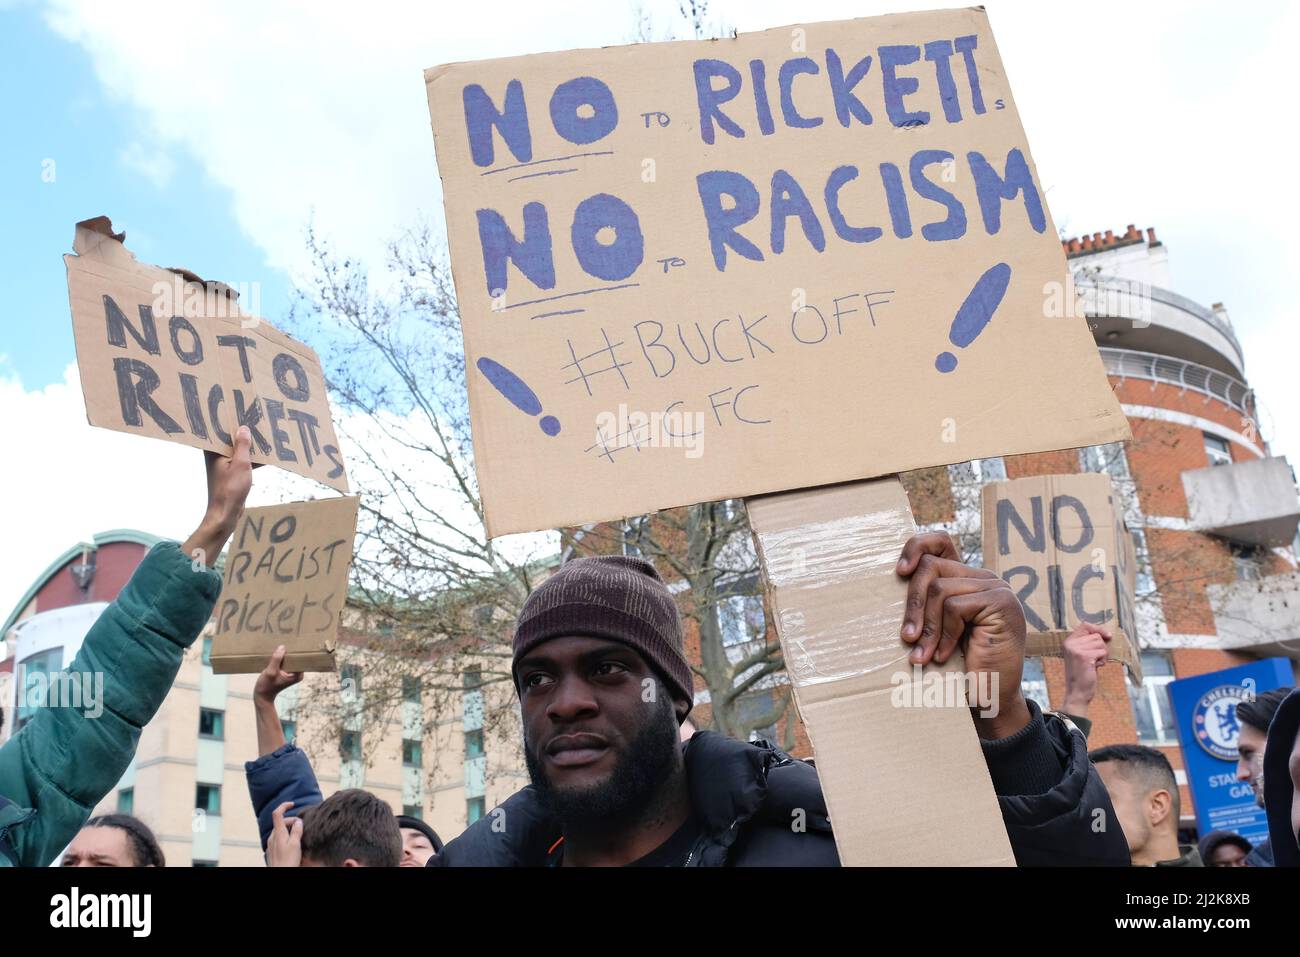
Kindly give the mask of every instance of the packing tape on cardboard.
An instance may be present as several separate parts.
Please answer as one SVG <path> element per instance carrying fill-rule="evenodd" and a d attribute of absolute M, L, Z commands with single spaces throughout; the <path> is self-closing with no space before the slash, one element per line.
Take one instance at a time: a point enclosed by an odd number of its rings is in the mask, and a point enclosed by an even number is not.
<path fill-rule="evenodd" d="M 790 530 L 771 530 L 762 534 L 767 581 L 774 594 L 791 598 L 801 591 L 840 588 L 876 579 L 895 568 L 902 546 L 899 529 L 911 526 L 911 513 L 900 507 L 807 524 Z M 784 641 L 787 672 L 797 688 L 869 674 L 904 663 L 910 649 L 900 644 L 899 634 L 905 595 L 900 593 L 896 600 L 857 603 L 810 623 L 798 607 L 776 608 Z"/>

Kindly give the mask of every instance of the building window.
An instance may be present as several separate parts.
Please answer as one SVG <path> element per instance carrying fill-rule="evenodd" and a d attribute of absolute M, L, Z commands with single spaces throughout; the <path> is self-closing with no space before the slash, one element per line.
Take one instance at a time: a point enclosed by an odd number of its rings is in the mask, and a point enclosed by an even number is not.
<path fill-rule="evenodd" d="M 20 729 L 33 718 L 37 709 L 45 705 L 51 676 L 62 671 L 63 648 L 48 649 L 30 656 L 19 666 L 19 683 L 17 691 L 18 707 L 14 731 Z M 43 676 L 35 679 L 36 675 Z"/>
<path fill-rule="evenodd" d="M 212 636 L 204 636 L 202 644 L 201 659 L 202 665 L 211 667 L 211 654 L 213 642 Z"/>
<path fill-rule="evenodd" d="M 1081 471 L 1107 474 L 1115 479 L 1127 480 L 1132 478 L 1123 443 L 1109 443 L 1104 445 L 1080 448 L 1079 453 Z"/>
<path fill-rule="evenodd" d="M 416 740 L 408 740 L 404 739 L 402 742 L 402 758 L 404 767 L 419 768 L 422 766 L 422 746 L 420 741 Z"/>
<path fill-rule="evenodd" d="M 1004 458 L 998 456 L 954 464 L 949 466 L 950 483 L 955 486 L 981 485 L 990 482 L 1008 480 Z"/>
<path fill-rule="evenodd" d="M 744 695 L 737 700 L 737 717 L 742 725 L 756 723 L 774 712 L 775 705 L 774 691 L 766 690 L 757 693 Z M 765 740 L 775 744 L 777 740 L 776 722 L 768 724 L 753 727 L 748 734 L 748 741 Z"/>
<path fill-rule="evenodd" d="M 1134 686 L 1127 678 L 1130 698 L 1134 711 L 1139 743 L 1149 745 L 1172 745 L 1177 743 L 1176 726 L 1166 686 L 1176 679 L 1168 656 L 1154 652 L 1142 652 L 1141 663 L 1144 680 L 1141 687 Z"/>
<path fill-rule="evenodd" d="M 413 818 L 417 820 L 423 820 L 423 808 L 419 805 L 403 805 L 402 815 L 406 817 Z"/>
<path fill-rule="evenodd" d="M 198 784 L 196 788 L 196 797 L 195 808 L 210 816 L 219 816 L 221 812 L 221 785 L 203 784 Z"/>
<path fill-rule="evenodd" d="M 1230 446 L 1228 440 L 1203 432 L 1204 446 L 1210 466 L 1231 465 L 1232 461 Z"/>
<path fill-rule="evenodd" d="M 199 736 L 203 738 L 222 740 L 224 736 L 224 712 L 212 709 L 200 709 L 199 722 Z"/>
<path fill-rule="evenodd" d="M 1024 664 L 1022 674 L 1022 692 L 1025 698 L 1036 702 L 1043 711 L 1050 711 L 1050 707 L 1047 683 L 1041 658 L 1033 657 L 1024 658 Z"/>
<path fill-rule="evenodd" d="M 648 531 L 648 517 L 642 516 L 628 519 L 622 527 L 622 541 L 621 545 L 623 555 L 631 557 L 645 557 L 641 546 L 644 534 Z"/>
<path fill-rule="evenodd" d="M 724 648 L 743 644 L 765 637 L 766 627 L 762 598 L 758 595 L 734 595 L 723 599 L 717 605 L 718 624 Z"/>
<path fill-rule="evenodd" d="M 482 818 L 485 813 L 485 797 L 477 797 L 471 798 L 467 801 L 467 824 L 471 825 Z"/>
<path fill-rule="evenodd" d="M 465 749 L 465 759 L 471 759 L 484 755 L 484 740 L 482 728 L 477 730 L 466 731 L 464 735 Z"/>
<path fill-rule="evenodd" d="M 1136 561 L 1135 576 L 1135 586 L 1137 597 L 1154 594 L 1156 589 L 1147 541 L 1144 529 L 1131 529 Z"/>
<path fill-rule="evenodd" d="M 351 694 L 353 700 L 360 699 L 362 674 L 360 666 L 354 665 L 345 665 L 340 670 L 341 685 L 345 696 Z"/>
<path fill-rule="evenodd" d="M 998 456 L 979 460 L 975 463 L 978 467 L 979 476 L 981 483 L 1008 480 L 1004 457 Z"/>
<path fill-rule="evenodd" d="M 463 691 L 475 691 L 482 687 L 483 681 L 480 668 L 474 667 L 466 670 L 463 674 Z"/>
<path fill-rule="evenodd" d="M 343 730 L 340 736 L 340 760 L 345 761 L 360 761 L 362 757 L 362 743 L 360 731 Z"/>
<path fill-rule="evenodd" d="M 402 676 L 402 693 L 403 701 L 408 703 L 419 704 L 421 700 L 422 686 L 420 678 L 415 676 Z"/>
<path fill-rule="evenodd" d="M 289 719 L 281 719 L 281 726 L 283 735 L 286 743 L 293 743 L 296 739 L 296 721 Z"/>
<path fill-rule="evenodd" d="M 1232 548 L 1232 558 L 1236 579 L 1240 581 L 1258 581 L 1264 577 L 1264 569 L 1268 554 L 1262 547 L 1235 545 Z"/>
<path fill-rule="evenodd" d="M 134 814 L 134 795 L 133 788 L 124 788 L 119 790 L 117 797 L 116 808 L 117 813 L 126 814 Z"/>

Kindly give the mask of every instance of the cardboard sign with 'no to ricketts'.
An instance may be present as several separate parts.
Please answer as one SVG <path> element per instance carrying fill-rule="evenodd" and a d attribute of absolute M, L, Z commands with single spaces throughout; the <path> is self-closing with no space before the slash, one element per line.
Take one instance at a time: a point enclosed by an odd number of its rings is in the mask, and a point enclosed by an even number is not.
<path fill-rule="evenodd" d="M 476 465 L 491 535 L 604 520 L 672 506 L 845 481 L 988 456 L 1100 444 L 1129 436 L 1089 331 L 1073 309 L 1059 310 L 1067 268 L 985 12 L 977 8 L 795 26 L 717 41 L 648 44 L 438 66 L 425 73 L 465 347 Z"/>
<path fill-rule="evenodd" d="M 252 431 L 252 461 L 277 465 L 343 492 L 349 491 L 347 475 L 331 415 L 323 371 L 317 353 L 257 317 L 244 313 L 225 285 L 204 282 L 185 270 L 170 270 L 138 262 L 104 216 L 77 224 L 73 254 L 65 257 L 80 379 L 90 424 L 229 454 L 233 435 L 242 424 Z"/>

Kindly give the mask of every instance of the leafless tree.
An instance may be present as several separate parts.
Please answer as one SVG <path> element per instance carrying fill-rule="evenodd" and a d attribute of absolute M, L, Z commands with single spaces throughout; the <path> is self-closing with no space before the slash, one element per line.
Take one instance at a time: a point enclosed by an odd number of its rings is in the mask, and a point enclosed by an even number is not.
<path fill-rule="evenodd" d="M 554 556 L 554 546 L 504 548 L 487 537 L 473 466 L 459 322 L 446 253 L 427 228 L 409 232 L 390 245 L 386 270 L 376 276 L 362 263 L 340 257 L 311 229 L 307 235 L 313 270 L 294 309 L 294 328 L 319 346 L 355 486 L 361 490 L 352 590 L 340 648 L 340 664 L 359 666 L 364 677 L 359 700 L 344 701 L 335 688 L 317 684 L 315 694 L 304 694 L 301 708 L 335 716 L 337 728 L 360 722 L 363 729 L 382 728 L 397 718 L 401 703 L 418 685 L 426 713 L 438 721 L 457 714 L 467 671 L 479 675 L 485 699 L 502 703 L 484 713 L 485 733 L 510 730 L 517 721 L 509 693 L 511 627 L 519 609 Z M 375 744 L 380 735 L 362 735 Z"/>

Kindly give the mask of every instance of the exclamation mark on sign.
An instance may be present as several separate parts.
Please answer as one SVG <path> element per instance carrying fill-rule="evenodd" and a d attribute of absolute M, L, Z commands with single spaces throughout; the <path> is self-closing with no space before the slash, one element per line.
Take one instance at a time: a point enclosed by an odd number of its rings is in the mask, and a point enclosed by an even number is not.
<path fill-rule="evenodd" d="M 987 325 L 1003 299 L 1011 277 L 1011 267 L 1006 263 L 998 263 L 986 271 L 975 284 L 958 311 L 951 325 L 949 336 L 951 343 L 958 348 L 965 348 L 977 338 Z M 952 352 L 945 351 L 936 356 L 935 367 L 942 373 L 952 372 L 959 362 Z"/>
<path fill-rule="evenodd" d="M 501 364 L 489 358 L 479 358 L 476 364 L 479 370 L 506 399 L 529 416 L 534 416 L 542 411 L 542 405 L 538 397 L 522 379 Z M 555 416 L 547 415 L 539 419 L 539 425 L 543 432 L 550 436 L 556 436 L 561 431 L 561 424 Z"/>

